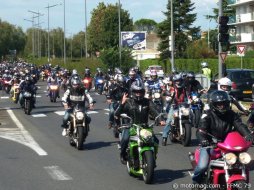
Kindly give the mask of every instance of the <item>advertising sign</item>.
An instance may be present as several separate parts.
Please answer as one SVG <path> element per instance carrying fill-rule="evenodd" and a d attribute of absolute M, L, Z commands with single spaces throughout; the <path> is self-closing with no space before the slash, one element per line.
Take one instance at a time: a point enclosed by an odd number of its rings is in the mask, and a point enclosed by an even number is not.
<path fill-rule="evenodd" d="M 146 32 L 144 31 L 123 31 L 125 32 L 121 32 L 121 41 L 122 47 L 126 47 L 130 48 L 134 50 L 145 50 L 146 48 Z"/>

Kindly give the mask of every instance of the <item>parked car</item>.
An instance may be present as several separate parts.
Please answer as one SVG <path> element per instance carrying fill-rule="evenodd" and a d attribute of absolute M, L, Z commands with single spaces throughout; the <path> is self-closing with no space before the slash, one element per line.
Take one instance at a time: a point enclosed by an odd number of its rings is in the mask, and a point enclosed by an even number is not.
<path fill-rule="evenodd" d="M 254 76 L 254 70 L 248 69 L 227 69 L 227 76 L 232 82 L 232 86 L 231 91 L 232 95 L 238 99 L 249 98 L 254 98 Z"/>
<path fill-rule="evenodd" d="M 160 78 L 164 78 L 164 72 L 162 66 L 158 65 L 150 65 L 146 71 L 145 72 L 145 76 L 149 76 L 150 78 L 150 71 L 152 70 L 156 70 L 157 72 L 158 77 Z"/>

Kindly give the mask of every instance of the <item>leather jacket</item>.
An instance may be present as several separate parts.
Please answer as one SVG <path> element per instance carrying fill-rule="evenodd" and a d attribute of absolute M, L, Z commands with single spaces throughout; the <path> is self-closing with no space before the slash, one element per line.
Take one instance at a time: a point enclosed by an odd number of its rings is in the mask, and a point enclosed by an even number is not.
<path fill-rule="evenodd" d="M 209 133 L 214 136 L 219 140 L 223 141 L 226 137 L 229 132 L 233 131 L 237 131 L 244 137 L 250 134 L 250 132 L 248 128 L 242 121 L 239 115 L 233 111 L 231 110 L 222 115 L 218 115 L 211 109 L 207 111 L 207 114 L 203 114 L 201 118 L 199 129 L 201 129 L 204 131 Z M 204 140 L 208 140 L 209 142 L 213 142 L 210 136 L 203 133 L 198 130 L 197 133 L 197 137 L 200 141 L 201 142 Z"/>
<path fill-rule="evenodd" d="M 119 114 L 125 113 L 130 117 L 132 118 L 134 123 L 137 124 L 147 124 L 148 122 L 149 117 L 148 119 L 149 114 L 151 114 L 153 118 L 154 117 L 158 116 L 160 113 L 157 109 L 154 103 L 148 99 L 145 98 L 141 101 L 135 101 L 134 99 L 130 98 L 124 103 L 126 104 L 120 104 L 115 113 L 115 116 L 119 117 L 121 115 Z"/>
<path fill-rule="evenodd" d="M 121 101 L 122 98 L 124 93 L 128 93 L 128 89 L 124 87 L 120 87 L 120 86 L 116 84 L 113 84 L 110 86 L 109 93 L 106 95 L 107 99 L 111 99 L 114 103 L 115 102 Z"/>

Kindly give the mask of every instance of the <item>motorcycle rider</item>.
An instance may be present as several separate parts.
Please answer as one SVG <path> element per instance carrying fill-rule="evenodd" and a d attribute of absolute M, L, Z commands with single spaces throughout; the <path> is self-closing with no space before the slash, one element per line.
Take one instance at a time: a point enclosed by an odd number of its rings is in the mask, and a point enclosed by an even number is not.
<path fill-rule="evenodd" d="M 47 80 L 47 89 L 48 93 L 47 96 L 51 95 L 50 94 L 50 85 L 59 85 L 57 86 L 60 87 L 61 82 L 60 79 L 60 78 L 57 77 L 55 72 L 52 72 L 51 75 Z M 60 88 L 59 88 L 58 88 L 57 97 L 60 98 Z"/>
<path fill-rule="evenodd" d="M 23 95 L 26 91 L 31 93 L 33 98 L 32 99 L 32 106 L 35 107 L 35 96 L 37 88 L 33 83 L 32 81 L 32 77 L 28 76 L 26 76 L 24 82 L 23 80 L 20 84 L 20 90 L 19 101 L 22 108 L 24 107 L 24 95 Z"/>
<path fill-rule="evenodd" d="M 153 89 L 161 89 L 162 91 L 163 83 L 160 79 L 158 79 L 157 71 L 153 70 L 151 70 L 150 75 L 150 79 L 145 82 L 146 93 L 150 95 L 149 96 L 150 98 Z"/>
<path fill-rule="evenodd" d="M 199 94 L 202 93 L 206 92 L 206 91 L 202 86 L 199 81 L 195 79 L 195 75 L 194 72 L 190 71 L 192 72 L 187 73 L 187 77 L 186 79 L 185 86 L 188 94 L 189 96 L 191 92 L 195 92 Z"/>
<path fill-rule="evenodd" d="M 212 70 L 208 67 L 208 63 L 206 62 L 202 62 L 201 64 L 202 70 L 201 70 L 203 75 L 205 75 L 210 81 L 212 79 L 213 75 L 212 74 Z"/>
<path fill-rule="evenodd" d="M 114 113 L 118 106 L 124 94 L 124 93 L 128 93 L 128 89 L 126 88 L 124 78 L 122 75 L 118 75 L 116 80 L 115 83 L 112 84 L 109 89 L 109 93 L 106 95 L 107 101 L 109 104 L 109 110 L 110 108 L 109 117 L 109 122 L 108 127 L 109 129 L 112 128 L 112 124 L 114 123 Z M 119 120 L 116 119 L 117 125 L 121 124 L 120 123 Z"/>
<path fill-rule="evenodd" d="M 148 99 L 144 97 L 145 91 L 143 83 L 141 81 L 137 80 L 132 84 L 131 89 L 131 94 L 130 98 L 128 98 L 128 94 L 124 93 L 122 100 L 119 106 L 115 112 L 115 116 L 119 118 L 122 113 L 126 113 L 128 116 L 132 118 L 134 123 L 137 124 L 148 125 L 148 115 L 150 114 L 154 117 L 155 117 L 160 114 L 153 102 Z M 121 147 L 120 158 L 122 163 L 126 165 L 126 150 L 128 146 L 129 138 L 129 129 L 124 129 L 122 133 L 122 138 L 120 143 Z M 160 120 L 160 125 L 165 125 L 165 121 L 162 117 Z M 156 143 L 160 141 L 155 137 Z"/>
<path fill-rule="evenodd" d="M 171 89 L 170 96 L 171 102 L 170 109 L 168 113 L 167 122 L 166 120 L 166 125 L 163 130 L 163 132 L 162 139 L 163 137 L 162 144 L 164 146 L 166 146 L 167 142 L 168 133 L 170 132 L 171 128 L 171 124 L 174 118 L 173 117 L 174 109 L 177 108 L 180 103 L 187 102 L 188 100 L 188 98 L 187 93 L 185 88 L 183 78 L 182 80 L 181 74 L 177 74 L 173 76 L 173 83 L 174 87 L 172 88 Z"/>
<path fill-rule="evenodd" d="M 141 80 L 141 78 L 138 78 L 136 73 L 134 69 L 130 69 L 128 74 L 128 78 L 127 76 L 125 83 L 126 81 L 126 88 L 129 89 L 129 94 L 130 92 L 132 83 L 136 81 L 137 80 Z"/>
<path fill-rule="evenodd" d="M 245 139 L 249 141 L 253 141 L 253 138 L 250 132 L 237 113 L 230 109 L 230 98 L 226 92 L 218 90 L 211 93 L 209 97 L 209 102 L 210 108 L 207 113 L 202 115 L 200 125 L 197 131 L 197 137 L 200 142 L 202 147 L 200 150 L 200 157 L 197 165 L 194 171 L 194 175 L 192 177 L 193 182 L 198 184 L 202 183 L 202 178 L 208 166 L 211 152 L 212 152 L 212 148 L 208 147 L 211 144 L 212 140 L 211 136 L 208 135 L 208 133 L 212 135 L 219 140 L 223 141 L 226 137 L 228 133 L 235 130 L 239 132 Z"/>
<path fill-rule="evenodd" d="M 70 87 L 67 89 L 62 98 L 63 103 L 65 110 L 65 114 L 63 120 L 63 124 L 60 126 L 65 129 L 63 129 L 62 135 L 65 136 L 67 135 L 67 131 L 68 125 L 67 125 L 69 118 L 70 120 L 70 115 L 73 111 L 73 109 L 78 103 L 85 113 L 85 101 L 87 100 L 89 103 L 89 108 L 92 109 L 94 104 L 92 103 L 94 102 L 91 96 L 90 95 L 83 86 L 81 81 L 79 77 L 75 77 L 71 79 Z M 91 120 L 91 119 L 86 113 L 86 123 L 89 124 Z"/>
<path fill-rule="evenodd" d="M 229 78 L 225 77 L 221 78 L 218 82 L 218 90 L 220 90 L 224 91 L 228 93 L 230 98 L 230 102 L 235 105 L 238 109 L 238 110 L 242 112 L 246 115 L 250 114 L 249 113 L 249 110 L 246 108 L 238 101 L 236 99 L 230 92 L 231 92 L 232 82 Z"/>

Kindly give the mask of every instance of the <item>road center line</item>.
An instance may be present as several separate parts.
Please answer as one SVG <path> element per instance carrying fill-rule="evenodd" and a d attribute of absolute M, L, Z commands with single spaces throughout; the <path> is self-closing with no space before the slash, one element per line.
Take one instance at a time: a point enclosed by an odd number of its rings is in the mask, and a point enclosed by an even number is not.
<path fill-rule="evenodd" d="M 32 149 L 39 155 L 41 156 L 45 156 L 48 155 L 46 151 L 44 151 L 25 128 L 15 115 L 12 110 L 8 109 L 7 108 L 7 112 L 10 116 L 13 121 L 20 130 L 20 136 L 21 134 L 23 138 L 17 138 L 16 134 L 12 139 L 12 134 L 8 135 L 11 136 L 7 139 L 13 140 L 31 148 Z"/>

